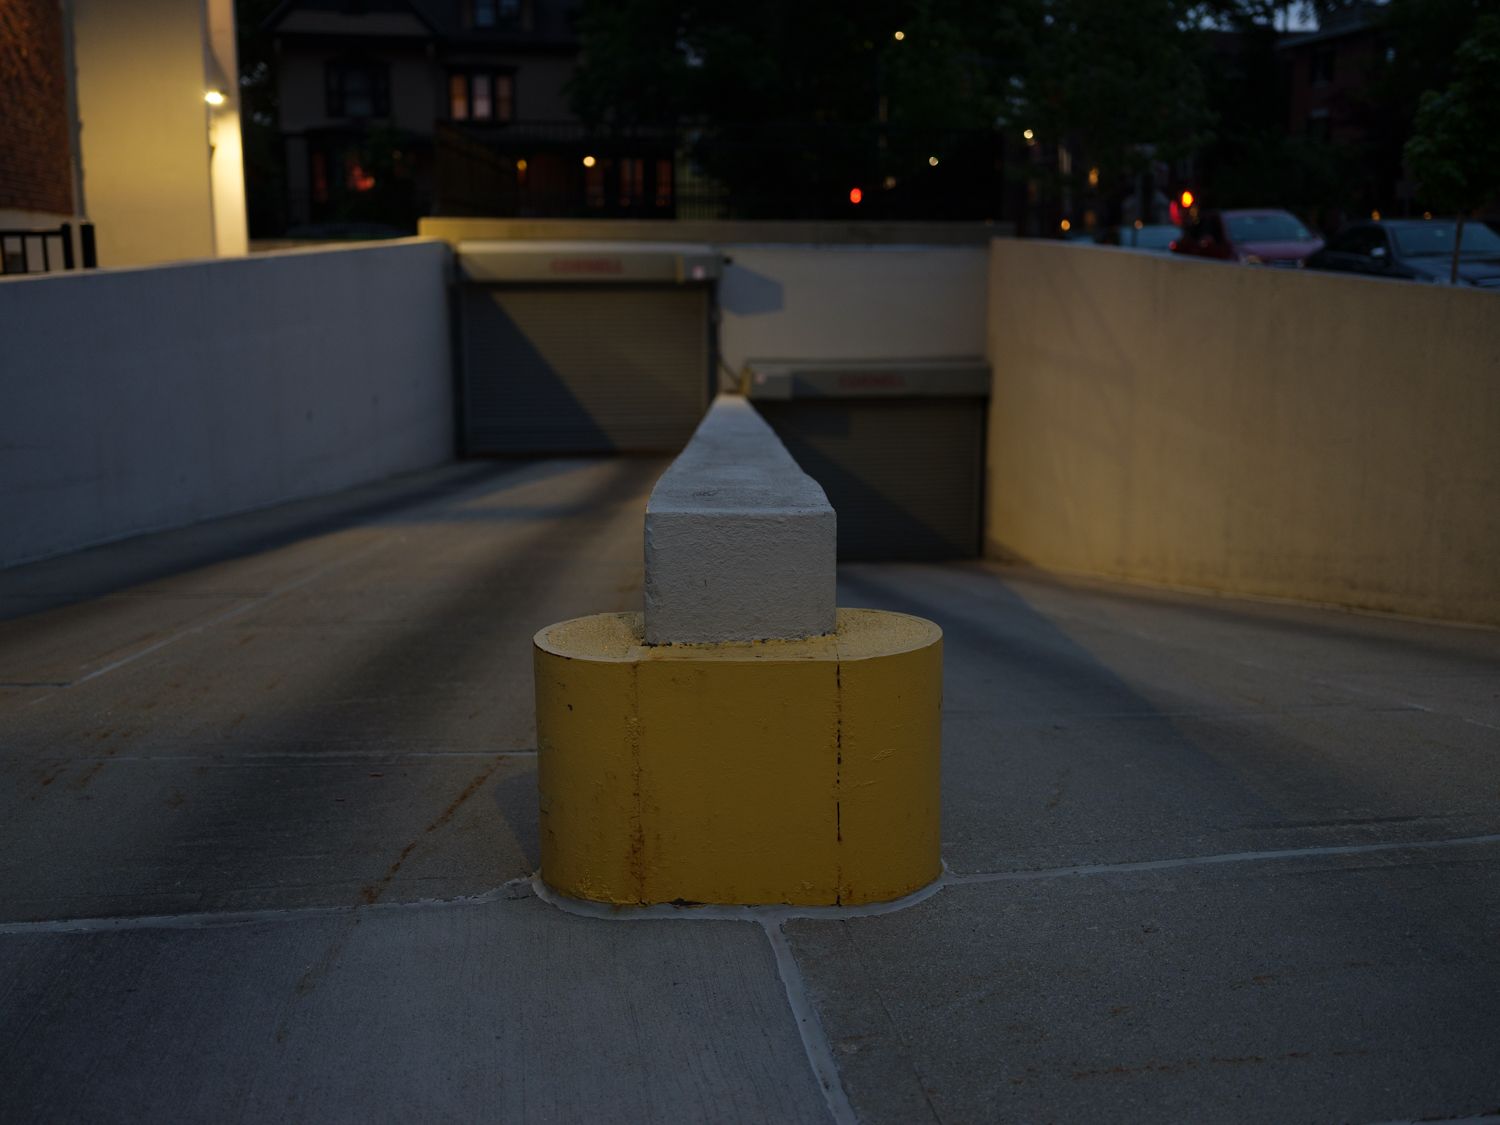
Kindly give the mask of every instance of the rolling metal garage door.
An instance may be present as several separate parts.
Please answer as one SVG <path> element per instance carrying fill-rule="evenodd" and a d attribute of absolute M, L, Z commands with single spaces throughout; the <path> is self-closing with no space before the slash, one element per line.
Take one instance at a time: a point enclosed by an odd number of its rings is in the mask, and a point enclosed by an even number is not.
<path fill-rule="evenodd" d="M 468 455 L 564 452 L 676 452 L 686 444 L 707 407 L 713 370 L 711 323 L 712 283 L 718 272 L 718 257 L 705 249 L 632 245 L 530 244 L 482 247 L 464 243 L 459 252 L 465 279 L 462 295 L 462 395 L 464 450 Z"/>
<path fill-rule="evenodd" d="M 744 387 L 804 471 L 821 484 L 837 514 L 839 558 L 930 560 L 978 556 L 981 550 L 983 468 L 989 372 L 982 360 L 950 362 L 752 364 Z"/>

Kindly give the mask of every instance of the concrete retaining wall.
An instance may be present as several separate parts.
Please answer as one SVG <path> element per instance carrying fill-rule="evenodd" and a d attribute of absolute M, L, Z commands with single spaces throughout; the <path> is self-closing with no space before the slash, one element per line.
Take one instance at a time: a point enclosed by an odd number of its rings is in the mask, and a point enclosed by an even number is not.
<path fill-rule="evenodd" d="M 444 461 L 453 453 L 452 369 L 445 278 L 448 248 L 440 242 L 411 240 L 387 245 L 13 280 L 0 285 L 0 566 L 99 542 L 342 488 Z"/>
<path fill-rule="evenodd" d="M 987 250 L 983 248 L 928 246 L 731 246 L 723 248 L 732 260 L 718 288 L 721 307 L 720 344 L 725 367 L 736 374 L 749 359 L 891 359 L 980 356 L 985 349 Z"/>
<path fill-rule="evenodd" d="M 989 356 L 995 372 L 988 441 L 987 550 L 1058 570 L 1246 594 L 1284 597 L 1431 617 L 1500 624 L 1500 298 L 1495 294 L 1298 271 L 1272 271 L 1046 242 L 996 240 L 992 245 L 989 294 Z"/>

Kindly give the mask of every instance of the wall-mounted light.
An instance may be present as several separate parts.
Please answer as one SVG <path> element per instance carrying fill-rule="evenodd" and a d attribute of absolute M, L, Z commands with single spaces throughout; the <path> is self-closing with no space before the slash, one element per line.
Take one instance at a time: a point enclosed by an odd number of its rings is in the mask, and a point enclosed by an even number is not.
<path fill-rule="evenodd" d="M 1063 232 L 1067 232 L 1071 230 L 1072 223 L 1067 219 L 1063 219 L 1060 223 L 1060 227 Z"/>
<path fill-rule="evenodd" d="M 596 164 L 596 158 L 592 155 L 585 155 L 582 160 L 582 163 L 585 168 L 593 168 Z"/>
<path fill-rule="evenodd" d="M 930 166 L 935 167 L 939 165 L 939 158 L 935 155 L 933 155 L 928 157 L 928 162 Z"/>
<path fill-rule="evenodd" d="M 211 106 L 222 106 L 226 101 L 226 96 L 222 91 L 215 89 L 210 89 L 204 93 L 204 101 Z"/>
<path fill-rule="evenodd" d="M 1026 141 L 1030 142 L 1034 140 L 1034 133 L 1032 129 L 1028 128 L 1023 131 L 1023 136 Z"/>
<path fill-rule="evenodd" d="M 894 31 L 894 39 L 899 42 L 904 40 L 906 34 L 901 30 Z"/>

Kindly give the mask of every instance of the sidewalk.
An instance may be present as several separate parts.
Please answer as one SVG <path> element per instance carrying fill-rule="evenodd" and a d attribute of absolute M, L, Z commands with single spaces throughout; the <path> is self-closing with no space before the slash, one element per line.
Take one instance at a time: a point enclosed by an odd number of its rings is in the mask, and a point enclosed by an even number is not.
<path fill-rule="evenodd" d="M 557 619 L 640 605 L 641 510 L 662 462 L 621 459 L 464 465 L 349 493 L 0 572 L 0 1121 L 1094 1121 L 1376 1122 L 1500 1114 L 1500 634 L 1315 610 L 1162 594 L 973 565 L 843 567 L 841 601 L 927 615 L 946 630 L 944 886 L 904 910 L 837 915 L 667 910 L 668 917 L 588 917 L 538 897 L 530 634 Z"/>

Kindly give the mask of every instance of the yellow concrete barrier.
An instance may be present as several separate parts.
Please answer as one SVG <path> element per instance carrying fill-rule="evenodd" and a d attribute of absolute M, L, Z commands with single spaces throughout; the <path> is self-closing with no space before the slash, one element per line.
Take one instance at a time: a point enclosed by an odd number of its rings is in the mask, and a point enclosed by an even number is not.
<path fill-rule="evenodd" d="M 552 625 L 535 636 L 542 878 L 563 895 L 613 904 L 687 903 L 832 905 L 892 901 L 928 884 L 940 875 L 940 771 L 941 630 L 933 623 L 900 613 L 840 609 L 835 633 L 806 639 L 646 647 L 641 614 L 603 614 Z"/>

